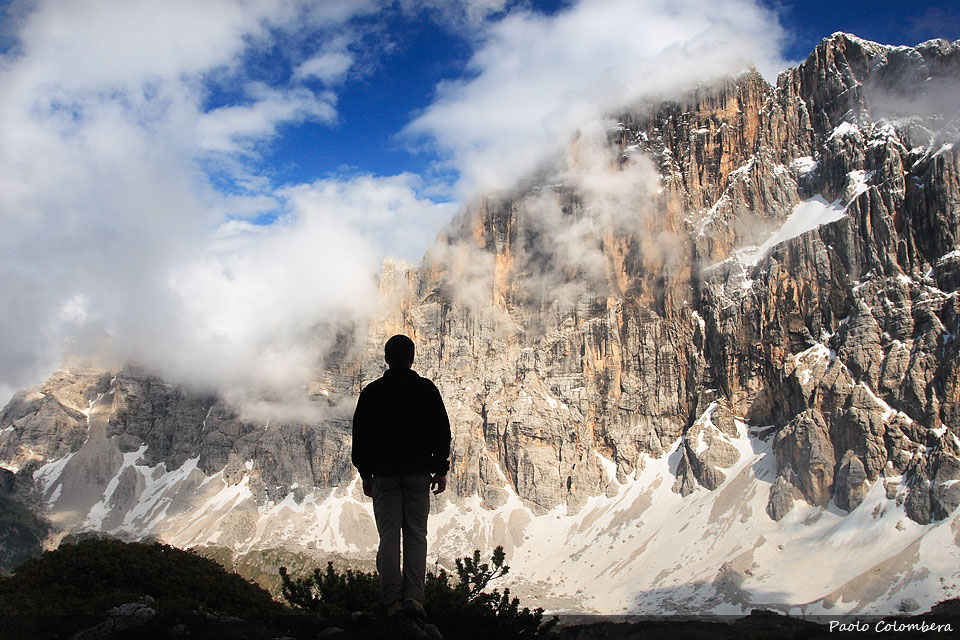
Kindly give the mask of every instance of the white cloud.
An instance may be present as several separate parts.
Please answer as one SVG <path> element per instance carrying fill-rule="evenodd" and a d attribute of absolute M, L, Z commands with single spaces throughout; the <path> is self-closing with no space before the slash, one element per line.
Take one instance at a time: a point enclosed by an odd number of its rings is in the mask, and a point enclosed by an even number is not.
<path fill-rule="evenodd" d="M 354 62 L 354 56 L 347 51 L 327 51 L 319 54 L 305 61 L 296 69 L 295 76 L 301 78 L 316 78 L 325 84 L 332 84 L 341 80 Z"/>
<path fill-rule="evenodd" d="M 278 30 L 289 39 L 312 37 L 301 51 L 341 37 L 338 25 L 377 6 L 372 2 L 256 2 L 217 0 L 164 2 L 40 1 L 21 17 L 15 45 L 0 57 L 0 249 L 0 389 L 7 390 L 40 380 L 69 354 L 97 353 L 119 363 L 134 358 L 175 378 L 217 388 L 267 391 L 278 398 L 291 389 L 299 392 L 335 334 L 337 323 L 355 321 L 370 303 L 379 256 L 374 243 L 346 218 L 339 220 L 299 210 L 246 161 L 285 124 L 307 120 L 330 122 L 336 117 L 334 93 L 310 91 L 295 78 L 288 82 L 248 78 L 244 58 L 264 47 Z M 213 82 L 243 87 L 239 95 L 220 96 L 220 108 L 206 109 Z M 237 221 L 267 212 L 285 214 L 278 223 L 266 229 Z"/>
<path fill-rule="evenodd" d="M 452 30 L 461 32 L 463 36 L 470 38 L 479 34 L 474 32 L 487 20 L 492 19 L 509 10 L 511 5 L 524 4 L 513 0 L 461 0 L 457 2 L 451 2 L 447 0 L 401 0 L 401 4 L 408 12 L 425 11 L 437 22 Z"/>
<path fill-rule="evenodd" d="M 69 2 L 46 1 L 37 3 L 20 32 L 20 50 L 23 57 L 16 62 L 32 75 L 51 81 L 49 88 L 86 91 L 110 85 L 139 85 L 146 78 L 175 79 L 182 74 L 207 70 L 217 65 L 233 65 L 245 46 L 244 37 L 261 38 L 270 23 L 283 18 L 284 13 L 271 3 L 246 3 L 233 0 L 205 0 L 199 12 L 197 3 L 186 0 L 175 0 L 159 5 L 148 0 L 132 0 L 120 3 L 95 0 L 77 0 Z"/>
<path fill-rule="evenodd" d="M 607 142 L 611 122 L 600 119 L 590 122 L 571 140 L 558 161 L 538 176 L 537 186 L 520 196 L 509 194 L 509 206 L 517 223 L 505 241 L 524 247 L 524 251 L 504 250 L 497 259 L 470 233 L 453 233 L 451 238 L 439 238 L 429 253 L 433 268 L 449 272 L 450 293 L 475 313 L 487 314 L 489 325 L 509 332 L 518 330 L 505 310 L 507 298 L 523 299 L 553 310 L 560 321 L 581 304 L 589 304 L 608 295 L 611 274 L 616 274 L 617 266 L 611 259 L 621 241 L 630 236 L 643 248 L 646 263 L 674 264 L 686 258 L 670 233 L 648 234 L 648 218 L 658 214 L 658 172 L 650 158 L 636 151 L 624 156 Z M 496 218 L 503 203 L 494 198 L 479 206 L 494 208 L 484 213 Z M 522 330 L 535 332 L 544 328 L 528 325 Z M 469 223 L 469 219 L 459 218 L 457 224 Z"/>
<path fill-rule="evenodd" d="M 286 402 L 296 398 L 316 371 L 341 326 L 353 326 L 365 318 L 375 299 L 378 255 L 371 243 L 344 218 L 296 207 L 296 212 L 270 227 L 233 224 L 193 260 L 171 269 L 169 284 L 177 309 L 169 320 L 179 324 L 179 331 L 173 333 L 175 341 L 151 357 L 179 379 L 203 384 L 215 379 L 241 398 L 265 390 Z"/>
<path fill-rule="evenodd" d="M 379 0 L 169 1 L 40 0 L 20 16 L 14 46 L 0 57 L 0 337 L 0 391 L 36 381 L 62 362 L 65 352 L 110 354 L 118 364 L 132 357 L 175 378 L 245 394 L 257 389 L 284 400 L 300 389 L 340 328 L 365 316 L 374 294 L 373 278 L 385 249 L 413 262 L 455 205 L 435 203 L 424 197 L 436 188 L 412 174 L 334 178 L 276 189 L 266 168 L 255 165 L 262 145 L 282 134 L 284 125 L 308 121 L 330 124 L 337 120 L 337 90 L 360 68 L 369 76 L 381 34 L 375 25 L 355 29 L 350 20 L 382 9 Z M 623 101 L 743 68 L 750 58 L 766 72 L 774 66 L 778 28 L 772 17 L 746 0 L 695 2 L 584 0 L 553 17 L 538 16 L 507 0 L 472 0 L 437 18 L 478 44 L 467 80 L 446 84 L 408 132 L 430 138 L 461 174 L 461 191 L 508 184 L 570 138 L 576 127 Z M 251 74 L 249 59 L 278 48 L 290 74 Z M 571 228 L 557 239 L 556 252 L 578 263 L 578 241 L 588 229 Z M 471 263 L 473 288 L 480 292 L 490 264 Z M 400 3 L 414 12 L 443 6 L 434 0 Z M 280 218 L 267 228 L 249 222 L 265 212 Z M 545 203 L 544 221 L 556 212 Z"/>
<path fill-rule="evenodd" d="M 288 199 L 293 210 L 333 220 L 349 220 L 349 225 L 377 244 L 381 252 L 389 251 L 392 256 L 416 264 L 422 257 L 423 247 L 428 246 L 444 223 L 450 218 L 456 205 L 449 203 L 437 203 L 418 195 L 422 182 L 418 175 L 405 173 L 396 176 L 382 177 L 367 175 L 356 176 L 348 180 L 330 179 L 285 189 L 282 193 Z"/>
<path fill-rule="evenodd" d="M 583 0 L 552 17 L 515 9 L 500 21 L 490 22 L 469 67 L 475 76 L 467 80 L 448 82 L 438 87 L 438 98 L 407 129 L 408 135 L 427 137 L 461 174 L 461 193 L 466 196 L 488 189 L 505 187 L 566 144 L 574 130 L 586 122 L 643 97 L 672 93 L 701 81 L 746 70 L 752 62 L 769 77 L 783 65 L 779 57 L 780 28 L 774 15 L 751 0 Z"/>
<path fill-rule="evenodd" d="M 384 246 L 415 249 L 429 243 L 424 230 L 427 226 L 430 237 L 448 216 L 448 206 L 417 197 L 418 177 L 409 173 L 388 177 L 358 176 L 348 180 L 324 180 L 279 190 L 276 197 L 286 214 L 269 228 L 234 219 L 223 224 L 205 245 L 169 271 L 168 286 L 171 310 L 155 315 L 132 336 L 130 344 L 117 345 L 118 353 L 131 354 L 149 344 L 148 360 L 175 379 L 200 384 L 217 383 L 226 395 L 242 405 L 266 392 L 270 412 L 285 407 L 287 417 L 309 418 L 312 414 L 290 410 L 302 399 L 303 386 L 313 378 L 341 329 L 360 328 L 360 339 L 377 298 L 376 276 Z M 74 316 L 84 313 L 83 301 L 72 300 L 62 313 Z M 420 255 L 400 256 L 416 261 Z"/>
<path fill-rule="evenodd" d="M 327 92 L 318 96 L 304 87 L 282 90 L 277 90 L 255 82 L 247 88 L 247 92 L 253 100 L 252 104 L 230 105 L 211 110 L 201 115 L 197 124 L 197 140 L 200 147 L 207 150 L 225 152 L 240 152 L 249 147 L 250 143 L 263 141 L 276 135 L 278 125 L 299 122 L 309 119 L 329 123 L 336 119 L 335 95 Z"/>

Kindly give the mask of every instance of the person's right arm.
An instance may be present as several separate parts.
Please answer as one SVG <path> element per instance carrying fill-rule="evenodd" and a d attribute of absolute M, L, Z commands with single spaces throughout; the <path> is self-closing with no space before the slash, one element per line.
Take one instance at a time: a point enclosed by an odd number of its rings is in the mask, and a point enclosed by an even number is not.
<path fill-rule="evenodd" d="M 360 394 L 353 418 L 351 459 L 361 476 L 363 491 L 368 497 L 372 495 L 371 479 L 368 469 L 370 461 L 370 408 L 369 395 L 366 388 Z"/>

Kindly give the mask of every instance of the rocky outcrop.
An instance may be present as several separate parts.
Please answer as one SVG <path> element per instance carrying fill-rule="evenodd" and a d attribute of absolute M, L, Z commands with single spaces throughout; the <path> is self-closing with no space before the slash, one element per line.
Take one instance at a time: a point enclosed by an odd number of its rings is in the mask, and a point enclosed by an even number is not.
<path fill-rule="evenodd" d="M 835 452 L 827 430 L 827 426 L 822 414 L 813 408 L 797 416 L 776 434 L 774 444 L 778 468 L 783 472 L 789 469 L 788 481 L 795 486 L 807 500 L 813 504 L 825 504 L 832 497 L 834 481 Z"/>
<path fill-rule="evenodd" d="M 849 449 L 841 460 L 836 472 L 835 498 L 837 506 L 848 511 L 855 509 L 865 499 L 868 488 L 868 477 L 862 461 Z"/>
<path fill-rule="evenodd" d="M 792 509 L 795 499 L 802 497 L 800 493 L 796 488 L 792 481 L 793 477 L 792 468 L 782 468 L 771 487 L 766 512 L 773 519 L 779 521 Z"/>
<path fill-rule="evenodd" d="M 732 440 L 740 437 L 733 414 L 722 405 L 715 402 L 709 405 L 703 413 L 684 434 L 680 460 L 674 490 L 685 496 L 692 492 L 697 485 L 702 486 L 709 490 L 715 490 L 726 478 L 722 470 L 733 466 L 741 457 Z"/>
<path fill-rule="evenodd" d="M 325 424 L 267 423 L 243 419 L 233 408 L 214 398 L 168 383 L 137 367 L 129 367 L 115 373 L 78 368 L 57 371 L 41 386 L 18 393 L 0 414 L 0 424 L 8 425 L 0 439 L 0 459 L 32 481 L 39 464 L 63 459 L 65 470 L 83 478 L 91 487 L 88 508 L 94 504 L 120 466 L 124 455 L 136 453 L 137 462 L 146 467 L 182 468 L 190 459 L 206 476 L 222 472 L 228 483 L 237 484 L 246 479 L 261 501 L 283 498 L 294 484 L 308 488 L 346 485 L 354 474 L 349 459 L 349 425 L 347 416 L 333 414 Z M 134 475 L 125 476 L 114 494 L 118 498 L 126 491 L 132 507 L 143 488 Z M 49 501 L 57 487 L 45 483 L 42 475 L 37 477 L 43 500 Z M 60 484 L 72 486 L 65 478 Z"/>

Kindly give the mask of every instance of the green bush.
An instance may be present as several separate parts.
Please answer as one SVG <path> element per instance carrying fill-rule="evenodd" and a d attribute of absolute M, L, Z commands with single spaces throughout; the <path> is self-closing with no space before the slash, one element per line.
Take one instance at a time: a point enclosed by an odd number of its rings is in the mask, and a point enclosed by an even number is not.
<path fill-rule="evenodd" d="M 379 576 L 375 573 L 355 572 L 348 568 L 343 575 L 334 570 L 334 564 L 331 560 L 327 565 L 325 573 L 317 568 L 310 577 L 298 579 L 291 578 L 285 567 L 280 567 L 279 571 L 282 583 L 281 592 L 285 600 L 293 606 L 306 610 L 331 615 L 349 614 L 354 611 L 374 611 L 379 605 Z"/>
<path fill-rule="evenodd" d="M 521 608 L 518 597 L 511 598 L 509 589 L 486 591 L 490 582 L 509 573 L 502 547 L 497 547 L 492 554 L 491 563 L 481 562 L 480 551 L 475 550 L 473 556 L 457 559 L 455 580 L 442 568 L 436 573 L 428 572 L 425 584 L 425 607 L 431 619 L 445 634 L 452 633 L 458 637 L 475 638 L 536 638 L 545 636 L 556 623 L 556 618 L 544 622 L 542 609 Z M 372 612 L 380 610 L 379 577 L 377 573 L 355 572 L 349 569 L 343 574 L 338 573 L 331 562 L 324 571 L 316 568 L 311 576 L 293 579 L 284 567 L 280 568 L 283 596 L 292 606 L 330 616 L 345 616 L 355 611 Z"/>

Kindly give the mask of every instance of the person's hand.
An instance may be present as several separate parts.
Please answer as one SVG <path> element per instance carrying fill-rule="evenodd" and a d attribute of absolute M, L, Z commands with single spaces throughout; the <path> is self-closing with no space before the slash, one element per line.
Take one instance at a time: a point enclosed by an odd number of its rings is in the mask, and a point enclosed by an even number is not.
<path fill-rule="evenodd" d="M 368 497 L 373 497 L 372 483 L 370 476 L 366 478 L 362 478 L 362 487 L 364 495 Z"/>
<path fill-rule="evenodd" d="M 431 480 L 430 487 L 435 495 L 442 493 L 446 489 L 447 485 L 447 480 L 445 475 L 434 474 Z"/>

